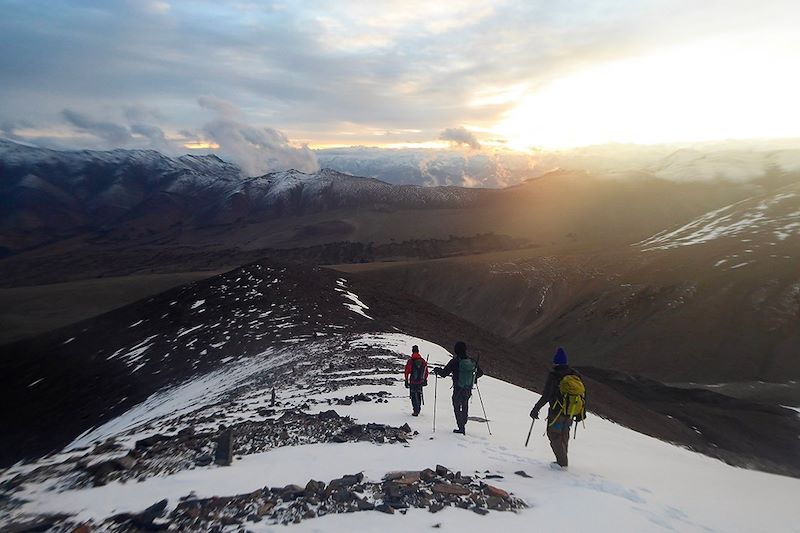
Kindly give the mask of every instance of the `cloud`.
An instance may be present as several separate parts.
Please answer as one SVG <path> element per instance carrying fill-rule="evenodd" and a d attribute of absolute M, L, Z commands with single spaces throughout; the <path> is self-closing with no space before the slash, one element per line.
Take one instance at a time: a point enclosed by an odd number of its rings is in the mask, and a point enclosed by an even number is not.
<path fill-rule="evenodd" d="M 0 135 L 8 139 L 15 140 L 23 140 L 25 139 L 17 134 L 17 130 L 21 128 L 29 128 L 33 126 L 29 121 L 24 120 L 11 120 L 8 119 L 0 121 Z"/>
<path fill-rule="evenodd" d="M 230 118 L 236 117 L 240 115 L 240 110 L 230 102 L 211 96 L 201 96 L 198 100 L 198 104 L 202 107 L 206 109 L 212 110 L 223 116 Z"/>
<path fill-rule="evenodd" d="M 297 146 L 291 143 L 285 134 L 273 128 L 258 128 L 240 121 L 241 112 L 229 102 L 212 97 L 201 97 L 198 101 L 200 106 L 214 111 L 218 117 L 203 126 L 203 131 L 217 144 L 222 155 L 231 159 L 239 165 L 245 175 L 253 176 L 281 170 L 294 169 L 306 172 L 315 172 L 320 168 L 315 154 L 305 145 Z"/>
<path fill-rule="evenodd" d="M 351 147 L 320 150 L 315 151 L 321 166 L 360 176 L 374 177 L 394 184 L 443 185 L 452 185 L 472 187 L 504 187 L 545 173 L 553 168 L 552 161 L 542 160 L 529 154 L 486 148 L 479 152 L 456 149 L 386 149 L 371 147 Z"/>
<path fill-rule="evenodd" d="M 150 147 L 163 153 L 170 155 L 174 154 L 180 150 L 177 144 L 167 139 L 163 130 L 159 127 L 149 124 L 133 124 L 130 129 L 133 134 L 137 134 L 143 136 L 148 140 Z"/>
<path fill-rule="evenodd" d="M 335 143 L 369 142 L 374 131 L 421 130 L 404 136 L 406 141 L 423 141 L 438 137 L 443 125 L 466 124 L 489 129 L 518 104 L 521 97 L 561 77 L 597 63 L 645 55 L 670 43 L 691 43 L 728 36 L 747 42 L 778 35 L 798 35 L 793 25 L 798 8 L 795 0 L 703 2 L 684 0 L 643 0 L 637 3 L 614 0 L 575 0 L 567 3 L 542 0 L 507 0 L 491 3 L 463 0 L 448 3 L 447 9 L 419 0 L 395 4 L 379 1 L 368 6 L 356 0 L 305 2 L 125 1 L 76 0 L 54 3 L 44 10 L 35 2 L 9 2 L 0 21 L 0 101 L 7 119 L 29 119 L 46 129 L 58 122 L 62 109 L 78 110 L 96 118 L 125 103 L 138 102 L 170 112 L 167 120 L 132 115 L 127 124 L 156 124 L 165 131 L 200 131 L 205 119 L 196 112 L 198 94 L 222 94 L 235 107 L 249 110 L 247 123 L 268 124 L 292 137 Z M 789 41 L 784 48 L 797 57 L 796 41 Z M 523 87 L 520 95 L 509 94 L 508 87 Z M 791 65 L 774 62 L 776 68 L 791 69 Z"/>
<path fill-rule="evenodd" d="M 62 114 L 66 121 L 70 124 L 82 132 L 88 133 L 104 140 L 115 146 L 124 146 L 130 144 L 133 138 L 129 129 L 122 125 L 110 122 L 102 121 L 97 121 L 86 115 L 76 111 L 68 109 L 63 109 Z"/>
<path fill-rule="evenodd" d="M 481 150 L 481 145 L 473 133 L 462 127 L 456 127 L 452 128 L 447 128 L 441 132 L 439 139 L 451 142 L 455 145 L 464 145 L 468 146 L 472 149 L 477 150 Z"/>

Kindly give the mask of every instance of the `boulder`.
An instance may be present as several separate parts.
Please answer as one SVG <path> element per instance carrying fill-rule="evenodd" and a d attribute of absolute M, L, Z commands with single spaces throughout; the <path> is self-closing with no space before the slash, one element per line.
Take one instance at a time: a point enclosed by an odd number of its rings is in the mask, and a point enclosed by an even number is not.
<path fill-rule="evenodd" d="M 331 492 L 336 489 L 343 487 L 347 488 L 359 483 L 364 479 L 363 473 L 358 473 L 351 475 L 346 475 L 340 478 L 335 479 L 330 481 L 328 488 Z"/>
<path fill-rule="evenodd" d="M 304 495 L 306 489 L 294 484 L 290 484 L 281 489 L 281 494 L 284 500 L 291 499 L 296 499 Z"/>
<path fill-rule="evenodd" d="M 304 491 L 307 497 L 313 495 L 321 494 L 324 490 L 326 485 L 325 483 L 320 481 L 316 481 L 312 479 L 307 484 Z"/>
<path fill-rule="evenodd" d="M 436 472 L 430 469 L 426 469 L 422 471 L 421 471 L 419 475 L 419 476 L 422 481 L 427 481 L 425 482 L 431 481 L 437 476 Z"/>
<path fill-rule="evenodd" d="M 486 493 L 492 496 L 504 499 L 509 499 L 509 493 L 504 490 L 494 486 L 490 485 L 486 485 L 485 488 Z"/>
<path fill-rule="evenodd" d="M 436 465 L 436 469 L 435 470 L 437 474 L 438 475 L 446 479 L 451 480 L 455 477 L 455 476 L 452 471 L 451 471 L 447 468 L 441 465 Z"/>
<path fill-rule="evenodd" d="M 335 410 L 331 409 L 331 410 L 324 411 L 320 413 L 318 415 L 321 420 L 331 420 L 340 418 L 340 416 Z"/>

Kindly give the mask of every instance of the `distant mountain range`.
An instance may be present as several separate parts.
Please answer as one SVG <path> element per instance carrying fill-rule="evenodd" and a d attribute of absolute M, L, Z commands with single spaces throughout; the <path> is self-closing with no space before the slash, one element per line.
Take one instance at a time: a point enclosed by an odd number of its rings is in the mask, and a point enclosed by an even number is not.
<path fill-rule="evenodd" d="M 389 149 L 374 147 L 350 147 L 326 149 L 314 151 L 321 166 L 356 175 L 374 177 L 390 183 L 471 186 L 502 188 L 544 175 L 556 169 L 587 172 L 606 176 L 613 175 L 645 174 L 658 178 L 681 182 L 712 180 L 747 181 L 783 172 L 800 173 L 800 141 L 749 142 L 742 141 L 688 145 L 654 145 L 650 146 L 618 144 L 592 146 L 560 151 L 533 150 L 525 153 L 503 150 L 418 149 L 413 148 Z"/>
<path fill-rule="evenodd" d="M 462 207 L 475 203 L 482 195 L 481 191 L 459 188 L 429 188 L 418 186 L 394 186 L 375 179 L 357 177 L 327 169 L 311 174 L 290 170 L 257 177 L 243 177 L 239 168 L 212 155 L 171 158 L 152 150 L 54 151 L 0 140 L 0 228 L 2 235 L 0 250 L 8 254 L 88 231 L 107 230 L 116 225 L 138 222 L 152 232 L 177 224 L 207 226 L 237 222 L 260 221 L 283 216 L 300 215 L 337 209 L 394 207 L 411 209 L 423 208 Z"/>

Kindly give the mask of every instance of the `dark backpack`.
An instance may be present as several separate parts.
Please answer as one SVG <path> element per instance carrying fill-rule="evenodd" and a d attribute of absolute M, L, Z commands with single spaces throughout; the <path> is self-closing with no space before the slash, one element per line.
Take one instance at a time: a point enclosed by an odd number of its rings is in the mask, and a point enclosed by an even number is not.
<path fill-rule="evenodd" d="M 463 389 L 471 389 L 475 382 L 475 377 L 477 368 L 477 364 L 470 358 L 460 359 L 458 366 L 458 374 L 456 382 L 456 386 Z"/>
<path fill-rule="evenodd" d="M 412 361 L 412 366 L 411 370 L 409 384 L 422 384 L 425 379 L 425 370 L 426 364 L 424 360 L 420 358 L 413 358 Z"/>

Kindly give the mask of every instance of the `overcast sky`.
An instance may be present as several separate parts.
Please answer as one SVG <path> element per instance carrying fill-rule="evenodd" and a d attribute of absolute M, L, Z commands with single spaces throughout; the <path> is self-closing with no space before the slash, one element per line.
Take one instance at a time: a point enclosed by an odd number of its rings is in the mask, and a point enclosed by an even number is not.
<path fill-rule="evenodd" d="M 0 0 L 0 136 L 60 147 L 152 147 L 169 153 L 219 145 L 230 152 L 242 144 L 271 152 L 276 160 L 302 167 L 307 154 L 301 145 L 437 146 L 450 143 L 471 151 L 489 147 L 572 146 L 608 142 L 658 142 L 757 137 L 800 137 L 800 68 L 800 3 L 795 0 L 664 0 L 376 1 L 225 1 Z M 259 157 L 257 151 L 239 158 Z"/>

